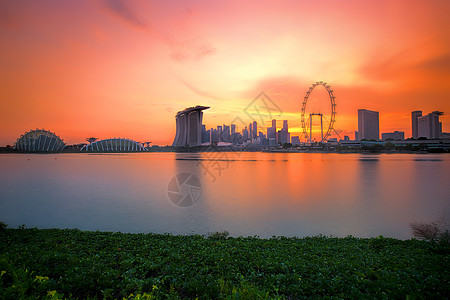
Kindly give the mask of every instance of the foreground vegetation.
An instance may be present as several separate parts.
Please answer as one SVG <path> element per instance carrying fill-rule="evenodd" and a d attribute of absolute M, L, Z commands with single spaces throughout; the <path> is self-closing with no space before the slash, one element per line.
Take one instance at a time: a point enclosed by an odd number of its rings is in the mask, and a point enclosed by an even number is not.
<path fill-rule="evenodd" d="M 1 228 L 0 233 L 0 299 L 39 298 L 43 299 L 72 298 L 126 298 L 130 299 L 179 298 L 306 298 L 336 297 L 341 298 L 446 298 L 450 293 L 449 246 L 444 244 L 414 240 L 403 241 L 380 237 L 371 239 L 314 237 L 302 238 L 227 238 L 226 234 L 179 236 L 151 234 L 132 234 L 97 232 L 84 232 L 77 230 L 61 230 L 15 229 Z"/>

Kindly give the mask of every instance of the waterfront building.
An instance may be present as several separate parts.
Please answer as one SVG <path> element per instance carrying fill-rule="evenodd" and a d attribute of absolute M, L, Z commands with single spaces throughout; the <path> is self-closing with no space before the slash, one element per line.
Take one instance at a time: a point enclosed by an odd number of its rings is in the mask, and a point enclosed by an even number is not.
<path fill-rule="evenodd" d="M 338 145 L 338 141 L 337 138 L 330 138 L 326 141 L 329 146 L 333 146 L 333 147 L 337 145 Z"/>
<path fill-rule="evenodd" d="M 184 110 L 177 113 L 176 118 L 176 135 L 172 146 L 177 147 L 190 147 L 199 146 L 201 143 L 201 129 L 203 113 L 202 110 L 209 109 L 209 107 L 203 106 L 196 106 L 194 107 L 189 107 Z"/>
<path fill-rule="evenodd" d="M 359 132 L 357 131 L 355 131 L 354 135 L 355 135 L 354 139 L 355 141 L 359 141 L 360 140 L 359 137 Z"/>
<path fill-rule="evenodd" d="M 34 130 L 31 130 L 20 136 L 17 140 L 14 145 L 14 149 L 19 151 L 30 152 L 58 152 L 64 149 L 66 145 L 61 138 L 54 133 L 43 129 L 38 129 Z"/>
<path fill-rule="evenodd" d="M 300 140 L 299 136 L 292 136 L 291 139 L 291 143 L 294 145 L 300 145 Z"/>
<path fill-rule="evenodd" d="M 80 150 L 80 152 L 127 152 L 142 152 L 148 150 L 140 143 L 129 139 L 123 138 L 113 138 L 107 139 L 99 140 L 84 146 Z"/>
<path fill-rule="evenodd" d="M 253 127 L 252 134 L 253 132 L 252 138 L 256 138 L 258 134 L 257 127 L 257 123 L 255 120 L 253 123 Z"/>
<path fill-rule="evenodd" d="M 439 116 L 443 114 L 443 113 L 438 111 L 434 111 L 425 116 L 418 117 L 417 126 L 418 124 L 418 135 L 419 139 L 421 137 L 431 139 L 437 139 L 441 137 L 442 131 L 442 124 L 439 120 Z"/>
<path fill-rule="evenodd" d="M 358 127 L 359 139 L 372 139 L 379 140 L 379 112 L 363 109 L 358 109 Z"/>
<path fill-rule="evenodd" d="M 402 131 L 393 131 L 395 132 L 387 133 L 382 133 L 382 140 L 384 140 L 384 141 L 389 139 L 394 140 L 404 140 L 404 132 Z"/>
<path fill-rule="evenodd" d="M 413 111 L 412 113 L 411 111 L 411 115 L 412 133 L 412 138 L 416 139 L 419 137 L 418 132 L 418 118 L 422 116 L 422 111 Z"/>

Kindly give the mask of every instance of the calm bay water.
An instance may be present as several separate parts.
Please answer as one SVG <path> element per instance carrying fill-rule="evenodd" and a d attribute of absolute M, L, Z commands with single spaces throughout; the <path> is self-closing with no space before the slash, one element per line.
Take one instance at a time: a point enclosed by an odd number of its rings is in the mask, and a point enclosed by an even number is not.
<path fill-rule="evenodd" d="M 14 227 L 24 224 L 28 227 L 49 228 L 77 228 L 84 230 L 186 234 L 228 230 L 232 236 L 298 236 L 323 235 L 368 237 L 380 235 L 403 239 L 411 238 L 409 222 L 414 220 L 427 222 L 435 220 L 444 214 L 448 222 L 450 213 L 450 154 L 384 154 L 378 155 L 356 154 L 288 153 L 143 153 L 135 154 L 0 154 L 0 220 Z M 200 194 L 197 202 L 189 207 L 178 207 L 168 197 L 168 184 L 179 173 L 191 174 L 199 180 L 200 188 L 195 190 L 194 197 Z M 179 191 L 180 195 L 190 190 L 183 187 Z"/>

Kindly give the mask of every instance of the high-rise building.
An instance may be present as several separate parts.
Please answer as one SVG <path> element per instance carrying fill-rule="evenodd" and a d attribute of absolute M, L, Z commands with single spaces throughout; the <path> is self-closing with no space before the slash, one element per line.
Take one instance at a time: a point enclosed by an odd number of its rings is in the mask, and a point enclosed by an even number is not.
<path fill-rule="evenodd" d="M 216 129 L 211 128 L 210 131 L 210 139 L 211 143 L 218 143 L 219 141 L 219 137 L 218 130 Z"/>
<path fill-rule="evenodd" d="M 224 124 L 223 126 L 222 133 L 221 141 L 226 142 L 230 142 L 231 140 L 230 130 L 230 126 L 228 126 Z"/>
<path fill-rule="evenodd" d="M 257 127 L 257 123 L 255 120 L 253 123 L 253 128 L 252 133 L 253 133 L 252 137 L 255 138 L 256 138 L 258 134 Z"/>
<path fill-rule="evenodd" d="M 364 109 L 358 109 L 358 131 L 360 139 L 372 139 L 379 140 L 379 112 L 375 111 L 372 111 Z"/>
<path fill-rule="evenodd" d="M 242 135 L 243 137 L 243 141 L 245 141 L 249 139 L 249 131 L 248 131 L 246 126 L 243 130 Z"/>
<path fill-rule="evenodd" d="M 437 139 L 441 137 L 442 133 L 442 125 L 439 120 L 439 116 L 443 114 L 442 112 L 437 111 L 433 111 L 433 112 L 421 117 L 418 117 L 418 138 L 422 137 L 430 139 Z"/>
<path fill-rule="evenodd" d="M 299 136 L 292 136 L 291 139 L 291 143 L 294 145 L 300 145 L 300 141 Z"/>
<path fill-rule="evenodd" d="M 203 115 L 202 110 L 208 109 L 210 107 L 200 106 L 191 107 L 177 113 L 176 118 L 176 135 L 173 142 L 172 146 L 177 147 L 192 147 L 201 145 L 202 119 Z"/>
<path fill-rule="evenodd" d="M 232 135 L 236 133 L 236 125 L 235 124 L 231 124 L 231 133 Z"/>
<path fill-rule="evenodd" d="M 276 131 L 276 127 L 274 127 L 274 125 L 276 126 L 276 122 L 274 119 L 272 122 L 272 129 L 271 127 L 270 132 L 271 134 L 273 130 L 275 133 L 275 137 L 278 143 L 284 144 L 285 143 L 290 143 L 290 134 L 288 131 L 288 122 L 287 120 L 283 120 L 283 125 L 282 129 L 277 132 Z M 268 135 L 269 133 L 269 128 L 268 130 Z"/>
<path fill-rule="evenodd" d="M 217 126 L 218 138 L 218 140 L 219 142 L 223 142 L 222 138 L 223 130 L 222 126 Z"/>
<path fill-rule="evenodd" d="M 272 139 L 270 138 L 276 139 L 276 129 L 272 127 L 268 127 L 270 128 L 267 128 L 267 138 L 270 139 Z"/>
<path fill-rule="evenodd" d="M 357 131 L 356 130 L 354 135 L 355 135 L 354 139 L 355 141 L 359 141 L 360 140 L 359 136 L 359 132 Z"/>
<path fill-rule="evenodd" d="M 267 128 L 267 137 L 268 139 L 272 139 L 276 140 L 277 135 L 276 126 L 276 121 L 274 118 L 272 121 L 272 126 Z"/>
<path fill-rule="evenodd" d="M 204 143 L 209 143 L 210 141 L 210 130 L 206 130 L 206 126 L 204 125 L 202 125 L 201 142 Z"/>
<path fill-rule="evenodd" d="M 278 131 L 278 142 L 282 144 L 289 143 L 290 141 L 290 135 L 288 131 L 282 129 Z"/>
<path fill-rule="evenodd" d="M 419 137 L 418 134 L 418 118 L 422 116 L 422 111 L 413 111 L 412 113 L 411 111 L 411 115 L 412 133 L 412 138 L 416 139 Z"/>

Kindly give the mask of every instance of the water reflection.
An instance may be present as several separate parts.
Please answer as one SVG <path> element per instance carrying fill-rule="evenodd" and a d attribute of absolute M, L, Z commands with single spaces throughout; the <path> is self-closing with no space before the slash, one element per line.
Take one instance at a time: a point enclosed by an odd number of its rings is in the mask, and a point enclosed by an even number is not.
<path fill-rule="evenodd" d="M 207 153 L 151 153 L 129 154 L 0 155 L 0 220 L 14 226 L 24 224 L 28 226 L 70 228 L 132 232 L 151 232 L 181 234 L 195 233 L 204 234 L 210 231 L 228 230 L 232 235 L 257 235 L 265 237 L 276 235 L 301 236 L 322 234 L 340 236 L 352 235 L 364 237 L 382 235 L 403 238 L 410 238 L 409 221 L 430 221 L 449 208 L 450 191 L 447 186 L 450 181 L 450 157 L 443 155 L 412 155 L 406 154 L 380 155 L 301 153 Z M 193 206 L 185 207 L 176 206 L 168 196 L 169 184 L 176 174 L 189 174 L 197 178 L 201 189 L 201 197 Z"/>

